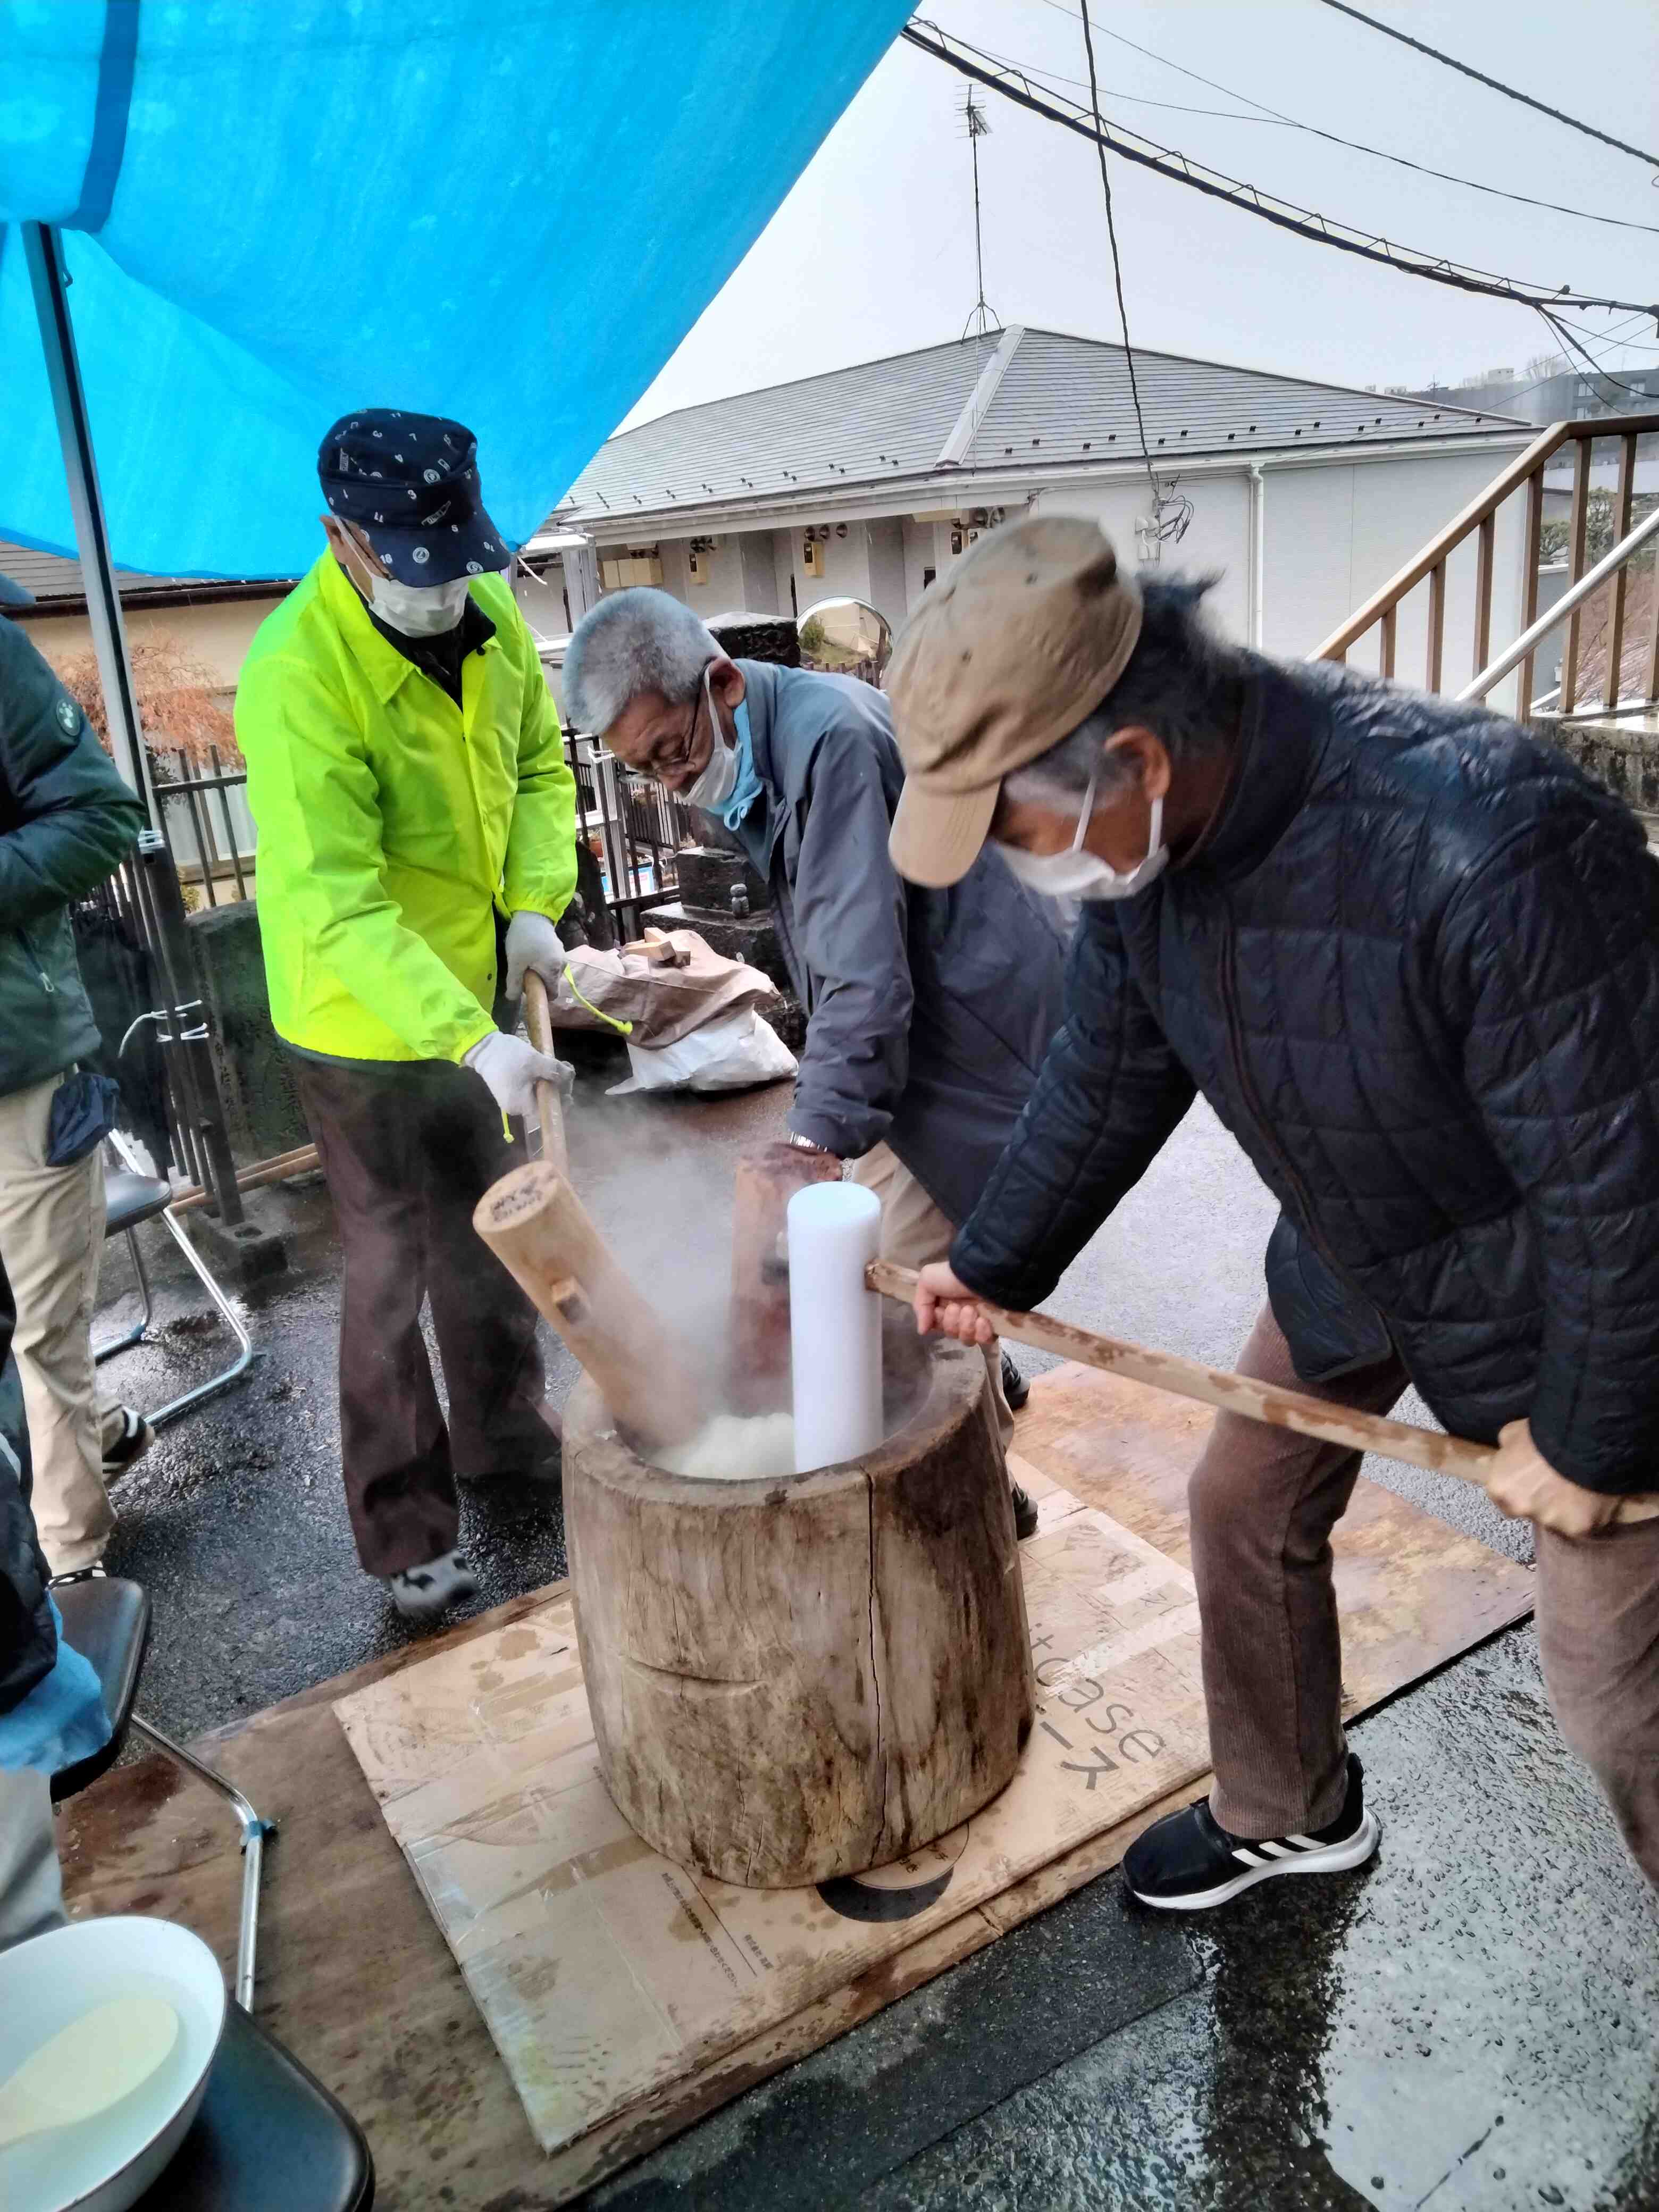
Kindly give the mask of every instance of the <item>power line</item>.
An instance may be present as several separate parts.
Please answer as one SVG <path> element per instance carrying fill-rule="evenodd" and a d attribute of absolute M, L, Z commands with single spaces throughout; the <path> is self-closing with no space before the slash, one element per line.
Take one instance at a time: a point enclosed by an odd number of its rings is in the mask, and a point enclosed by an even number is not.
<path fill-rule="evenodd" d="M 1321 0 L 1322 3 L 1534 110 L 1607 145 L 1630 154 L 1653 167 L 1659 168 L 1659 155 L 1629 143 L 1543 102 L 1348 4 L 1346 0 Z"/>
<path fill-rule="evenodd" d="M 1244 121 L 1261 120 L 1297 131 L 1351 151 L 1487 196 L 1599 224 L 1659 235 L 1659 225 L 1619 218 L 1498 187 L 1360 142 L 1290 116 L 1242 92 L 1212 80 L 1103 25 L 1100 34 L 1228 98 L 1243 101 L 1259 111 L 1257 117 L 1231 115 L 1225 111 L 1177 107 L 1176 103 L 1146 102 L 1182 112 Z M 1076 11 L 1060 0 L 1044 0 L 1054 10 L 1076 18 Z M 1064 82 L 1079 82 L 1044 69 L 1031 73 Z M 1137 95 L 1114 93 L 1110 96 L 1138 100 Z"/>
<path fill-rule="evenodd" d="M 1097 76 L 1088 0 L 1081 0 L 1082 21 L 1093 116 L 1097 126 L 1096 144 L 1126 364 L 1142 456 L 1152 492 L 1151 528 L 1154 544 L 1180 542 L 1194 513 L 1190 501 L 1178 495 L 1177 480 L 1172 479 L 1167 489 L 1161 483 L 1154 468 L 1143 416 L 1133 352 L 1129 332 L 1109 175 L 1098 100 Z"/>
<path fill-rule="evenodd" d="M 1642 388 L 1627 383 L 1604 368 L 1579 340 L 1573 337 L 1568 325 L 1560 318 L 1540 305 L 1538 310 L 1541 319 L 1568 349 L 1570 356 L 1575 355 L 1585 364 L 1591 377 L 1643 400 L 1650 400 L 1654 395 Z M 1582 378 L 1586 372 L 1581 368 L 1577 372 Z"/>
<path fill-rule="evenodd" d="M 1115 232 L 1112 194 L 1103 137 L 1097 135 L 1096 144 L 1104 204 L 1115 293 L 1131 393 L 1142 453 L 1156 502 L 1158 493 L 1140 402 L 1133 355 L 1128 328 L 1120 258 Z M 1092 109 L 1097 126 L 1100 121 L 1096 64 L 1087 0 L 1081 0 L 1083 25 Z"/>
<path fill-rule="evenodd" d="M 1650 315 L 1659 312 L 1648 303 L 1578 292 L 1566 285 L 1553 287 L 1509 278 L 1439 256 L 1401 246 L 1225 175 L 1127 129 L 1094 119 L 1091 113 L 1045 87 L 1035 88 L 1023 70 L 995 64 L 967 42 L 920 18 L 912 18 L 901 34 L 908 42 L 1007 99 L 1156 173 L 1299 235 L 1390 268 L 1468 292 L 1534 307 L 1547 304 Z"/>

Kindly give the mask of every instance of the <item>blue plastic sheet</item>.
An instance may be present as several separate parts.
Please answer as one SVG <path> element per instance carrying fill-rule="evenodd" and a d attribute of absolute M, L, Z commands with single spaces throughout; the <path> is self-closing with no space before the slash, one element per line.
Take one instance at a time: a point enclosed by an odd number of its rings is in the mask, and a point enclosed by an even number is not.
<path fill-rule="evenodd" d="M 458 416 L 477 432 L 484 497 L 511 543 L 527 538 L 648 384 L 768 220 L 909 11 L 901 0 L 0 0 L 0 538 L 72 553 L 70 512 L 18 221 L 62 224 L 71 304 L 115 559 L 148 574 L 247 576 L 298 574 L 319 550 L 315 449 L 328 422 L 354 405 L 389 404 Z"/>

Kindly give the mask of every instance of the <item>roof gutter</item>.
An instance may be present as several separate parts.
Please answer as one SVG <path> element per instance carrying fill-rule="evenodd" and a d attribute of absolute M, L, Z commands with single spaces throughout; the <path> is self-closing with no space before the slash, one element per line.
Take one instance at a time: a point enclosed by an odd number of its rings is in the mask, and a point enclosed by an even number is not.
<path fill-rule="evenodd" d="M 998 472 L 981 468 L 946 476 L 935 472 L 830 489 L 812 485 L 750 501 L 581 516 L 581 528 L 597 541 L 612 544 L 715 532 L 794 526 L 805 517 L 872 520 L 912 514 L 920 506 L 1009 505 L 1033 492 L 1072 484 L 1128 480 L 1144 474 L 1144 463 L 1127 454 L 1098 462 L 1060 462 L 1034 468 L 1025 462 Z M 1525 428 L 1452 438 L 1312 448 L 1279 447 L 1262 453 L 1223 452 L 1183 459 L 1173 470 L 1183 478 L 1244 475 L 1252 463 L 1279 470 L 1350 465 L 1358 459 L 1437 459 L 1455 452 L 1522 451 L 1533 434 Z M 1168 469 L 1171 463 L 1160 453 L 1156 464 Z M 560 517 L 560 529 L 568 528 L 572 519 Z"/>
<path fill-rule="evenodd" d="M 227 602 L 282 599 L 293 590 L 298 579 L 204 582 L 185 588 L 177 586 L 120 586 L 121 605 L 128 611 L 197 606 Z M 5 609 L 9 619 L 25 623 L 60 617 L 88 617 L 89 603 L 84 593 L 36 595 L 32 605 Z"/>

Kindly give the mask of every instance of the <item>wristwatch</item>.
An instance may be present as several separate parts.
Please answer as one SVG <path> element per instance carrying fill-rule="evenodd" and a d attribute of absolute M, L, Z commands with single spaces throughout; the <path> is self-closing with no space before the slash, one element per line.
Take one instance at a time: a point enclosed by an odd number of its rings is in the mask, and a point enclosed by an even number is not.
<path fill-rule="evenodd" d="M 792 1130 L 787 1133 L 785 1140 L 791 1148 L 816 1156 L 835 1158 L 829 1149 L 799 1133 Z"/>

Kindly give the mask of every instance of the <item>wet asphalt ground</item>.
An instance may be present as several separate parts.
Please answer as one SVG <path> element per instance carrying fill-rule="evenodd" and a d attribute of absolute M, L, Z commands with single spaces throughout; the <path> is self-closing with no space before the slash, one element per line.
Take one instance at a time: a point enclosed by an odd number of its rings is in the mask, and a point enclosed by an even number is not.
<path fill-rule="evenodd" d="M 1595 1790 L 1553 1729 L 1529 1623 L 1500 1634 L 1354 1726 L 1384 1843 L 1358 1875 L 1265 1883 L 1218 1914 L 1157 1917 L 1127 1903 L 1111 1874 L 607 2183 L 591 2201 L 619 2212 L 869 2206 L 892 2212 L 1306 2209 L 1639 2212 L 1659 2206 L 1659 1907 L 1626 1858 Z M 164 1729 L 190 1736 L 416 1638 L 355 1562 L 339 1486 L 334 1374 L 337 1282 L 324 1194 L 289 1198 L 310 1272 L 254 1306 L 259 1358 L 248 1382 L 169 1430 L 117 1492 L 121 1520 L 108 1565 L 148 1586 L 156 1610 L 143 1703 Z M 1221 1364 L 1231 1361 L 1257 1306 L 1272 1200 L 1201 1105 L 1051 1301 L 1068 1318 Z M 586 1077 L 571 1124 L 574 1171 L 593 1213 L 656 1297 L 689 1318 L 716 1310 L 736 1154 L 783 1123 L 787 1086 L 726 1100 L 613 1101 Z M 508 1481 L 467 1489 L 463 1539 L 483 1577 L 480 1610 L 564 1571 L 558 1494 Z M 228 1358 L 223 1331 L 198 1326 L 199 1295 L 171 1279 L 161 1286 L 155 1339 L 103 1370 L 128 1399 L 153 1404 Z M 1513 1556 L 1529 1556 L 1528 1534 L 1454 1480 L 1372 1462 L 1366 1471 Z M 100 1331 L 131 1310 L 112 1247 Z M 562 1401 L 575 1370 L 549 1337 L 550 1395 Z"/>

